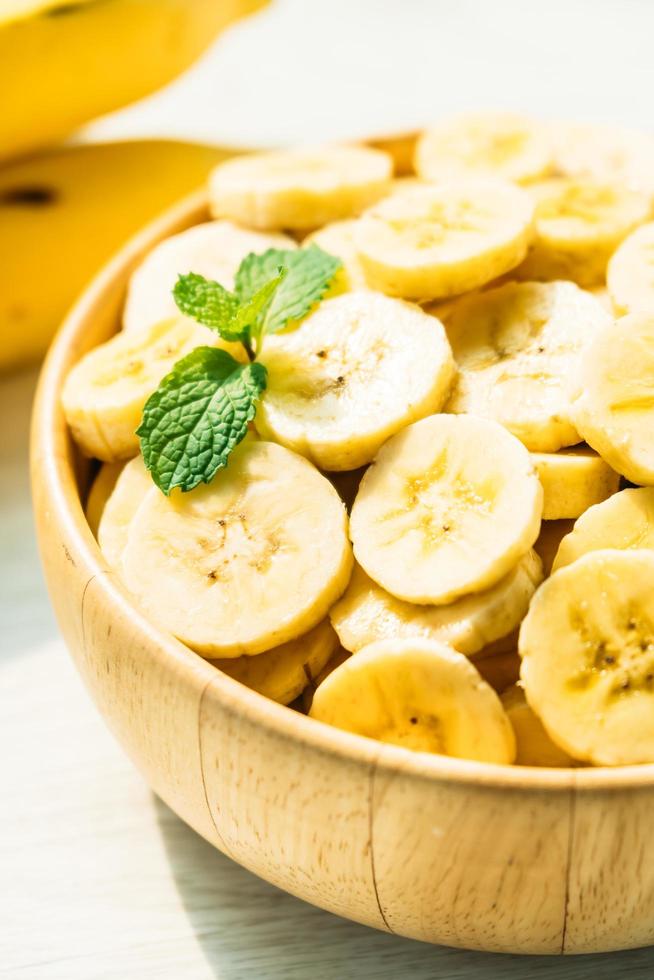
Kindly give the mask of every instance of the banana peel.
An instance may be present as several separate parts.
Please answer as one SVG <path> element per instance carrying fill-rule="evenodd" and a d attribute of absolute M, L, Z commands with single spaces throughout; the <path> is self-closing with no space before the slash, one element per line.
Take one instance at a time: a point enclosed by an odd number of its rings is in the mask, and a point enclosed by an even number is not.
<path fill-rule="evenodd" d="M 172 203 L 203 184 L 213 165 L 236 152 L 199 144 L 156 140 L 146 140 L 66 147 L 0 168 L 0 372 L 40 358 L 67 310 L 91 277 L 131 235 Z"/>

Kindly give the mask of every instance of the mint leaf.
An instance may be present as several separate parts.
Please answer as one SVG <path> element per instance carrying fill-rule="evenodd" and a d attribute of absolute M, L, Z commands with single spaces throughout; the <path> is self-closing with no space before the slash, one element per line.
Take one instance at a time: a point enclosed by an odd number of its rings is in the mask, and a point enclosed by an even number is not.
<path fill-rule="evenodd" d="M 145 464 L 157 486 L 168 496 L 175 486 L 187 492 L 202 482 L 209 483 L 219 468 L 226 466 L 230 453 L 246 434 L 248 425 L 256 411 L 256 403 L 266 385 L 266 369 L 260 362 L 242 365 L 224 350 L 201 346 L 179 361 L 146 402 L 141 423 L 137 431 Z"/>
<path fill-rule="evenodd" d="M 241 336 L 258 340 L 261 335 L 264 321 L 276 293 L 286 274 L 286 269 L 278 269 L 278 274 L 267 282 L 250 298 L 244 299 L 239 306 L 232 322 L 233 328 L 241 330 Z"/>
<path fill-rule="evenodd" d="M 235 294 L 241 303 L 253 297 L 277 272 L 281 266 L 286 270 L 286 276 L 278 287 L 261 325 L 261 333 L 279 331 L 290 321 L 300 319 L 322 298 L 342 263 L 315 245 L 295 250 L 270 249 L 259 255 L 251 253 L 242 261 L 235 278 Z"/>
<path fill-rule="evenodd" d="M 238 298 L 218 283 L 195 273 L 179 276 L 173 290 L 173 296 L 179 310 L 199 322 L 215 330 L 226 340 L 240 340 L 240 335 L 231 326 L 239 305 Z"/>

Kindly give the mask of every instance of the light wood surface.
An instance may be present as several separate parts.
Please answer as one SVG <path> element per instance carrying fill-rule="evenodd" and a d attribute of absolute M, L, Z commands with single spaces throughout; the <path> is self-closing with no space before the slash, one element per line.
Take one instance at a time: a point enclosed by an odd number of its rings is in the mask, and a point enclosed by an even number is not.
<path fill-rule="evenodd" d="M 561 953 L 597 951 L 643 945 L 654 938 L 654 844 L 650 844 L 649 821 L 654 799 L 654 766 L 606 770 L 533 770 L 485 765 L 413 753 L 334 730 L 265 700 L 235 683 L 143 618 L 103 561 L 84 518 L 76 485 L 84 486 L 84 468 L 70 444 L 59 406 L 60 384 L 71 362 L 114 330 L 127 277 L 139 255 L 155 241 L 205 217 L 201 196 L 171 211 L 130 245 L 89 289 L 71 315 L 52 350 L 42 377 L 33 423 L 32 469 L 35 510 L 45 571 L 62 630 L 84 680 L 106 721 L 154 790 L 181 817 L 221 851 L 274 884 L 328 910 L 387 931 L 436 943 L 502 952 Z"/>

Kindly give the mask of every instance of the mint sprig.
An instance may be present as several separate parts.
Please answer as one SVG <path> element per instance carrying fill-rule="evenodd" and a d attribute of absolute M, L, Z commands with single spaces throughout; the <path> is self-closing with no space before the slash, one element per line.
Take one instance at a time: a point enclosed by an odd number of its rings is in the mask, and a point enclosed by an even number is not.
<path fill-rule="evenodd" d="M 271 249 L 260 255 L 250 254 L 242 261 L 235 278 L 234 292 L 195 273 L 180 276 L 172 292 L 179 310 L 218 333 L 225 340 L 242 344 L 248 363 L 242 363 L 220 348 L 201 346 L 177 362 L 146 403 L 138 430 L 144 462 L 157 486 L 167 495 L 177 486 L 183 493 L 212 480 L 218 470 L 226 466 L 231 452 L 242 441 L 256 412 L 256 405 L 267 385 L 266 367 L 258 361 L 266 334 L 275 332 L 305 316 L 324 295 L 342 262 L 314 246 L 293 251 Z"/>

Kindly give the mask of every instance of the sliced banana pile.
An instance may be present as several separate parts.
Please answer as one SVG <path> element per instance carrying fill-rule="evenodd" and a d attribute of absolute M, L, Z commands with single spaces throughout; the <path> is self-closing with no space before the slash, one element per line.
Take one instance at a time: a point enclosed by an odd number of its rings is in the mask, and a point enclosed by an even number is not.
<path fill-rule="evenodd" d="M 607 128 L 551 124 L 507 112 L 450 117 L 421 133 L 357 145 L 304 148 L 234 157 L 215 168 L 209 187 L 211 220 L 161 242 L 140 262 L 130 281 L 119 334 L 77 360 L 62 391 L 63 412 L 81 452 L 100 461 L 85 509 L 107 564 L 144 615 L 241 684 L 327 724 L 398 747 L 483 762 L 537 767 L 610 766 L 654 761 L 654 137 Z M 267 379 L 247 434 L 209 483 L 164 497 L 144 465 L 137 433 L 145 403 L 179 360 L 198 347 L 222 348 L 246 366 L 255 355 Z M 267 253 L 273 277 L 284 254 L 313 245 L 342 260 L 340 270 L 300 317 L 288 316 L 255 352 L 180 313 L 171 292 L 179 276 L 192 272 L 239 292 L 238 268 L 247 255 Z M 193 431 L 183 436 L 198 455 L 207 450 Z"/>

